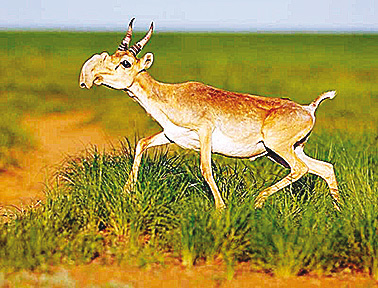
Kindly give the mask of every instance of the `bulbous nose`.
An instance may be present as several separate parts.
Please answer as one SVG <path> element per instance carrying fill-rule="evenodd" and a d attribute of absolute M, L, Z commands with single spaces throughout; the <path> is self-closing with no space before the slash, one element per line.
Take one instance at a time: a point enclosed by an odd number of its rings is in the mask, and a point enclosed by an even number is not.
<path fill-rule="evenodd" d="M 92 86 L 93 77 L 90 76 L 92 75 L 86 75 L 82 72 L 80 76 L 79 83 L 79 84 L 82 89 L 87 88 L 85 89 L 90 89 Z"/>
<path fill-rule="evenodd" d="M 96 54 L 97 55 L 94 55 L 89 59 L 85 62 L 81 70 L 79 82 L 79 86 L 82 88 L 90 89 L 92 87 L 94 79 L 93 71 L 96 67 L 97 66 L 101 66 L 102 64 L 102 58 L 100 55 Z"/>

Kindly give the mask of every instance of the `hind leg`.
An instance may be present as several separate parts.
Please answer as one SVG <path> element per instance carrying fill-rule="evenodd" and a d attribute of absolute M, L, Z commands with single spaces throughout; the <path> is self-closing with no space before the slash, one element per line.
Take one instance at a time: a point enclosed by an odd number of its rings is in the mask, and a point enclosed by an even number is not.
<path fill-rule="evenodd" d="M 334 171 L 333 165 L 329 163 L 317 160 L 310 157 L 305 154 L 304 155 L 303 146 L 299 146 L 295 148 L 295 152 L 298 156 L 309 168 L 309 173 L 317 175 L 324 179 L 328 185 L 330 190 L 330 193 L 334 200 L 334 205 L 335 209 L 341 211 L 337 203 L 340 203 L 337 183 Z"/>
<path fill-rule="evenodd" d="M 268 197 L 283 188 L 296 181 L 309 171 L 309 169 L 303 160 L 298 157 L 294 150 L 294 144 L 306 138 L 310 132 L 314 124 L 314 120 L 311 114 L 300 106 L 292 104 L 286 104 L 277 109 L 272 109 L 265 120 L 262 128 L 263 142 L 268 152 L 270 149 L 273 153 L 267 153 L 280 157 L 276 157 L 279 163 L 291 169 L 290 173 L 277 183 L 261 191 L 255 201 L 255 207 L 260 208 Z M 275 161 L 277 160 L 273 157 L 272 157 Z"/>
<path fill-rule="evenodd" d="M 261 208 L 268 197 L 276 192 L 281 189 L 296 181 L 309 171 L 309 169 L 303 160 L 302 161 L 294 151 L 293 147 L 288 147 L 284 148 L 280 147 L 273 149 L 270 146 L 269 148 L 283 159 L 284 159 L 286 163 L 290 166 L 291 172 L 285 177 L 281 180 L 275 184 L 267 188 L 260 192 L 255 201 L 255 208 Z"/>

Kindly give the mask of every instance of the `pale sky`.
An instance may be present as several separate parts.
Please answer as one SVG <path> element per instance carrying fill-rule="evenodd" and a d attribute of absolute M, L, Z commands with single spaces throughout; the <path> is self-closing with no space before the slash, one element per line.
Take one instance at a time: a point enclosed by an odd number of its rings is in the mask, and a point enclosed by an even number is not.
<path fill-rule="evenodd" d="M 67 30 L 124 30 L 131 18 L 136 16 L 135 30 L 146 30 L 150 22 L 154 20 L 157 31 L 253 31 L 297 30 L 354 31 L 363 31 L 378 32 L 378 0 L 250 0 L 219 0 L 215 1 L 201 0 L 182 1 L 178 0 L 162 0 L 158 1 L 136 0 L 32 0 L 6 0 L 1 4 L 0 17 L 0 30 L 6 30 L 12 28 L 44 29 L 49 28 Z"/>

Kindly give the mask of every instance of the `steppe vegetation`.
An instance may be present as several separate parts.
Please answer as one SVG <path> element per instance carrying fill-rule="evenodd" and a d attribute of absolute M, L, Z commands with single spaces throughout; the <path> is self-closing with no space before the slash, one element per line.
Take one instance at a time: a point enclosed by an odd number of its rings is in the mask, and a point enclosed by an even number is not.
<path fill-rule="evenodd" d="M 200 34 L 156 33 L 144 50 L 154 52 L 155 61 L 150 73 L 157 79 L 164 82 L 201 81 L 224 89 L 276 97 L 287 97 L 300 103 L 310 103 L 321 91 L 338 90 L 337 98 L 322 104 L 317 113 L 317 123 L 305 150 L 310 155 L 334 164 L 343 203 L 341 212 L 334 211 L 326 183 L 316 176 L 308 175 L 268 199 L 263 209 L 255 210 L 252 203 L 258 192 L 284 176 L 289 171 L 264 158 L 253 162 L 214 156 L 213 167 L 215 178 L 227 207 L 222 213 L 215 211 L 211 193 L 200 173 L 197 153 L 177 149 L 154 149 L 148 152 L 142 163 L 138 184 L 132 194 L 123 194 L 122 189 L 132 164 L 135 138 L 157 132 L 160 128 L 126 94 L 99 87 L 87 92 L 78 87 L 78 74 L 82 63 L 94 53 L 115 50 L 123 34 L 115 33 L 5 32 L 1 32 L 0 75 L 3 81 L 0 91 L 0 159 L 3 166 L 14 165 L 10 151 L 14 149 L 33 149 L 32 136 L 19 125 L 23 115 L 89 109 L 95 112 L 92 122 L 98 122 L 110 131 L 127 136 L 130 141 L 124 139 L 121 150 L 98 151 L 95 147 L 81 155 L 74 155 L 57 171 L 53 182 L 46 190 L 46 199 L 31 209 L 3 208 L 0 226 L 0 272 L 0 286 L 2 274 L 21 269 L 46 269 L 51 265 L 76 265 L 98 260 L 104 263 L 135 263 L 141 267 L 154 263 L 164 264 L 168 258 L 178 258 L 187 268 L 200 263 L 220 260 L 225 264 L 227 277 L 231 279 L 238 263 L 247 262 L 258 271 L 267 271 L 279 276 L 289 276 L 310 273 L 328 274 L 349 269 L 354 273 L 363 272 L 378 280 L 378 239 L 377 146 L 378 35 L 352 34 Z"/>

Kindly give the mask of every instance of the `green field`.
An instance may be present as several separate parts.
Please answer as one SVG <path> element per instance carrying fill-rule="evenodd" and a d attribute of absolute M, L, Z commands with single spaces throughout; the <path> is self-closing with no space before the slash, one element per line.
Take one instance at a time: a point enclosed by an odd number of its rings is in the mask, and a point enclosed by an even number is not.
<path fill-rule="evenodd" d="M 378 228 L 377 157 L 378 35 L 374 34 L 198 34 L 156 33 L 143 52 L 154 52 L 155 60 L 150 72 L 156 79 L 165 82 L 199 81 L 224 89 L 268 96 L 287 97 L 300 103 L 308 103 L 325 90 L 338 90 L 337 98 L 322 104 L 317 111 L 317 123 L 305 150 L 309 155 L 334 164 L 344 205 L 340 213 L 334 211 L 326 183 L 316 176 L 307 175 L 291 186 L 270 197 L 262 210 L 253 210 L 253 201 L 258 192 L 289 173 L 266 158 L 252 162 L 215 156 L 213 166 L 215 178 L 228 208 L 222 213 L 214 211 L 211 193 L 199 172 L 198 154 L 177 149 L 173 154 L 158 148 L 148 153 L 142 164 L 138 185 L 132 195 L 126 195 L 121 192 L 132 163 L 133 153 L 126 141 L 122 150 L 101 153 L 94 150 L 70 162 L 56 174 L 58 186 L 48 188 L 46 201 L 36 208 L 26 211 L 4 210 L 5 217 L 0 229 L 0 269 L 7 272 L 22 268 L 33 269 L 50 265 L 86 263 L 97 257 L 103 261 L 134 262 L 141 266 L 156 262 L 163 263 L 166 255 L 180 258 L 187 267 L 199 260 L 209 261 L 220 257 L 227 265 L 227 276 L 232 277 L 236 262 L 248 261 L 257 268 L 283 276 L 316 271 L 323 274 L 348 269 L 368 273 L 378 279 Z M 117 33 L 0 32 L 1 38 L 0 71 L 3 84 L 0 89 L 0 159 L 11 163 L 7 152 L 11 147 L 30 148 L 31 136 L 20 125 L 21 115 L 89 109 L 95 111 L 93 121 L 97 121 L 110 131 L 127 136 L 133 144 L 135 135 L 146 136 L 159 130 L 159 126 L 122 92 L 97 87 L 89 91 L 79 89 L 78 78 L 81 66 L 92 54 L 104 51 L 114 52 L 123 34 Z"/>
<path fill-rule="evenodd" d="M 155 62 L 150 71 L 155 78 L 163 82 L 179 82 L 194 80 L 225 89 L 269 96 L 288 97 L 301 103 L 310 103 L 319 93 L 336 88 L 339 94 L 336 101 L 327 103 L 319 109 L 316 130 L 325 128 L 329 130 L 335 129 L 355 133 L 376 131 L 377 109 L 375 109 L 378 86 L 376 82 L 378 71 L 378 60 L 376 56 L 378 45 L 378 34 L 348 34 L 333 35 L 311 34 L 198 34 L 156 33 L 144 51 L 152 51 L 155 55 Z M 126 94 L 101 88 L 94 89 L 89 92 L 78 89 L 78 78 L 81 66 L 91 55 L 104 51 L 114 52 L 123 33 L 69 33 L 47 32 L 4 32 L 0 33 L 0 71 L 3 84 L 0 89 L 0 126 L 0 149 L 16 146 L 26 147 L 31 142 L 26 132 L 17 125 L 19 117 L 26 113 L 46 113 L 88 108 L 97 110 L 94 121 L 99 120 L 109 129 L 129 137 L 148 134 L 159 129 L 157 125 L 147 117 L 139 106 L 128 99 Z M 143 36 L 136 32 L 135 38 Z M 122 117 L 130 114 L 136 117 Z"/>

